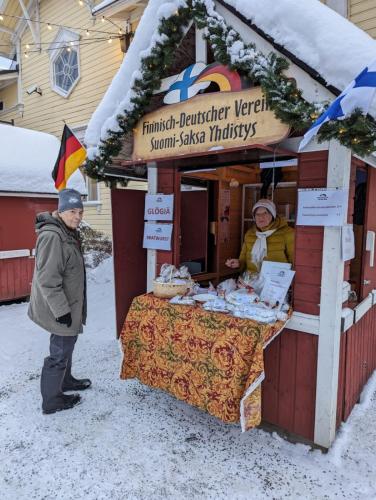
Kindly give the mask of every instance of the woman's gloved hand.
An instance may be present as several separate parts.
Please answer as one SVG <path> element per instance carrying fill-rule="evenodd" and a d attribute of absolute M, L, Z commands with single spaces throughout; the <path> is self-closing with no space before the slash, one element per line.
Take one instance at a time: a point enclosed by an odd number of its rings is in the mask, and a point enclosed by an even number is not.
<path fill-rule="evenodd" d="M 72 324 L 72 319 L 71 314 L 70 312 L 66 314 L 57 318 L 56 319 L 56 320 L 58 323 L 67 325 L 68 329 Z"/>

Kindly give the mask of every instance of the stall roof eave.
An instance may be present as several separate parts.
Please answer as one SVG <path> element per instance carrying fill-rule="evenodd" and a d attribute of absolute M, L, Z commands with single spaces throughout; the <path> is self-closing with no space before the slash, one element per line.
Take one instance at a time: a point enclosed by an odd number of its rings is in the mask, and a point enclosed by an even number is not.
<path fill-rule="evenodd" d="M 154 160 L 126 160 L 114 161 L 112 166 L 106 168 L 106 175 L 111 176 L 128 177 L 126 174 L 127 169 L 138 166 L 146 166 L 151 165 L 166 168 L 175 168 L 182 172 L 193 170 L 204 170 L 210 168 L 228 167 L 235 164 L 239 165 L 259 162 L 260 160 L 267 161 L 265 160 L 290 159 L 297 158 L 297 153 L 280 147 L 276 145 L 253 144 L 248 146 L 221 150 L 214 150 L 202 152 L 181 156 L 175 156 L 159 158 Z"/>

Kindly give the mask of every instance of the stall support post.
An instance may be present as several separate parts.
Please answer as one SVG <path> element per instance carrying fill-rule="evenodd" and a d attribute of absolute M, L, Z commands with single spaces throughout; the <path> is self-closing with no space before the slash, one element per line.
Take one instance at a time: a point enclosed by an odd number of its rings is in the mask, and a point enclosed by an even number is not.
<path fill-rule="evenodd" d="M 344 276 L 344 262 L 341 255 L 341 243 L 342 227 L 325 227 L 324 232 L 320 308 L 317 371 L 314 443 L 328 449 L 334 440 L 336 431 L 336 420 L 340 345 L 342 300 L 342 287 Z M 330 141 L 329 146 L 327 188 L 349 189 L 351 163 L 351 151 L 336 141 Z M 347 220 L 348 198 L 344 210 L 344 224 Z"/>
<path fill-rule="evenodd" d="M 153 288 L 153 282 L 156 276 L 156 271 L 157 251 L 152 249 L 147 249 L 147 293 L 151 292 Z M 158 178 L 157 166 L 156 162 L 147 162 L 148 182 L 148 194 L 157 194 Z"/>

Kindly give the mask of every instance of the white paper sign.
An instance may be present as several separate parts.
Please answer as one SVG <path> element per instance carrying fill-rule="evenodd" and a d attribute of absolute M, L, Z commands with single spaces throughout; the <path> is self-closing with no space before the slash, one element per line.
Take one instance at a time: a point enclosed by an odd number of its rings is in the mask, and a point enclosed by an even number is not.
<path fill-rule="evenodd" d="M 145 220 L 166 221 L 173 221 L 173 210 L 174 196 L 173 194 L 169 195 L 158 194 L 154 195 L 150 194 L 146 194 L 145 201 L 145 209 L 144 218 Z"/>
<path fill-rule="evenodd" d="M 279 275 L 281 271 L 290 270 L 292 266 L 291 263 L 284 263 L 264 260 L 262 263 L 260 274 L 265 277 L 270 276 Z"/>
<path fill-rule="evenodd" d="M 355 256 L 355 245 L 354 236 L 353 225 L 349 224 L 345 224 L 342 228 L 342 260 L 345 261 L 353 259 Z"/>
<path fill-rule="evenodd" d="M 348 190 L 344 189 L 328 189 L 298 189 L 298 196 L 297 225 L 316 226 L 342 226 L 346 220 L 347 210 Z"/>
<path fill-rule="evenodd" d="M 173 224 L 156 224 L 145 222 L 144 229 L 143 248 L 161 250 L 171 250 L 171 236 L 172 232 Z"/>
<path fill-rule="evenodd" d="M 273 306 L 278 303 L 277 309 L 280 309 L 284 302 L 286 295 L 291 284 L 293 278 L 295 274 L 295 271 L 289 270 L 285 270 L 281 269 L 277 275 L 270 275 L 266 277 L 265 283 L 262 291 L 260 296 L 261 300 L 267 302 Z"/>

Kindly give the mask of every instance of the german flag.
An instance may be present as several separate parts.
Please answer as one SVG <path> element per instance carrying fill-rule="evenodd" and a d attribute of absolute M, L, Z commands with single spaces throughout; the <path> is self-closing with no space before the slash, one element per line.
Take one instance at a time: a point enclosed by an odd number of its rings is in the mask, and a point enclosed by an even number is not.
<path fill-rule="evenodd" d="M 85 160 L 86 156 L 86 151 L 82 145 L 66 124 L 65 124 L 62 136 L 61 144 L 58 157 L 52 172 L 52 176 L 55 182 L 55 186 L 58 191 L 64 189 L 69 178 Z"/>

